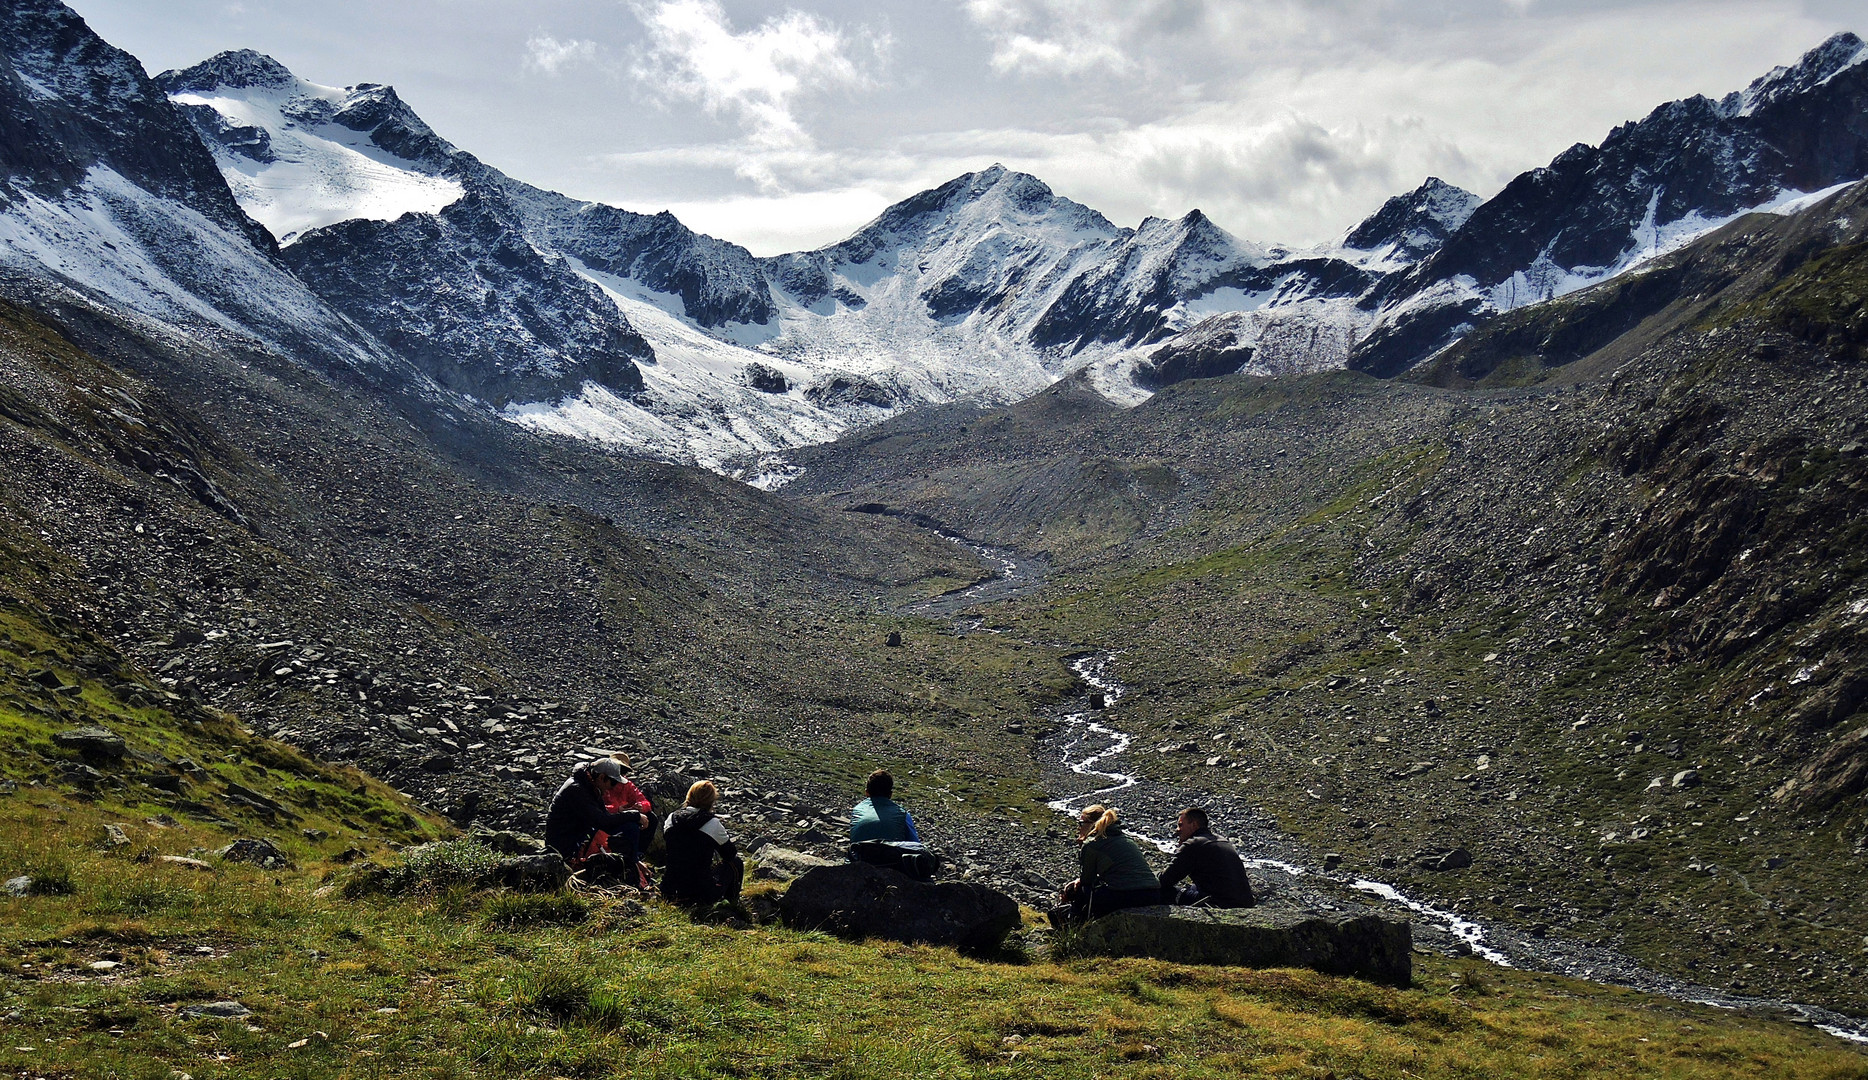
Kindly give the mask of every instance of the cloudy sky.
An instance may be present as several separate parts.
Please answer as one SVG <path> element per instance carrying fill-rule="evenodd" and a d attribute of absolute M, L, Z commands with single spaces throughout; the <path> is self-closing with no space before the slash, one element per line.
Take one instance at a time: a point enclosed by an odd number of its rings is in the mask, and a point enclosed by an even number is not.
<path fill-rule="evenodd" d="M 689 225 L 771 255 L 839 240 L 895 200 L 996 161 L 1026 171 L 1124 225 L 1200 207 L 1231 232 L 1254 241 L 1305 244 L 1333 239 L 1387 198 L 1433 174 L 1486 196 L 1576 141 L 1599 142 L 1612 126 L 1676 97 L 1730 92 L 1842 29 L 1868 32 L 1861 0 L 796 0 L 68 0 L 105 38 L 139 56 L 152 74 L 242 46 L 271 54 L 306 79 L 329 85 L 388 82 L 443 136 L 520 180 L 648 212 L 670 208 Z"/>

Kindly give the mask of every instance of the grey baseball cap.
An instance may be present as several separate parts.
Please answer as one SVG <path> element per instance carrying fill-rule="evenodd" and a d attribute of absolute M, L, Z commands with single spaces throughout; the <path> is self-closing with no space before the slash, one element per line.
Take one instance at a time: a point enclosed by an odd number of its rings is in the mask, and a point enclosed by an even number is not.
<path fill-rule="evenodd" d="M 609 757 L 595 759 L 588 763 L 588 767 L 592 772 L 603 775 L 615 782 L 623 782 L 624 776 L 620 763 Z"/>

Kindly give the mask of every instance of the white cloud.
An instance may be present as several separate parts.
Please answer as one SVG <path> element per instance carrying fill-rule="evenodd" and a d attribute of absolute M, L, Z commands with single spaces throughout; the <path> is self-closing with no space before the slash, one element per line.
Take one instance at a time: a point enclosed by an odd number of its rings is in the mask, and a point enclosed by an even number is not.
<path fill-rule="evenodd" d="M 1128 71 L 1135 65 L 1123 48 L 1142 26 L 1159 15 L 1163 9 L 1185 9 L 1192 5 L 1171 0 L 962 0 L 963 11 L 987 35 L 992 44 L 991 65 L 1000 72 L 1079 74 L 1098 68 Z"/>
<path fill-rule="evenodd" d="M 769 189 L 779 185 L 778 174 L 763 159 L 766 155 L 809 150 L 814 141 L 797 114 L 801 101 L 811 94 L 872 85 L 873 79 L 863 59 L 878 63 L 888 44 L 884 36 L 852 33 L 816 15 L 793 8 L 751 29 L 736 32 L 719 0 L 661 0 L 655 4 L 637 3 L 634 9 L 648 32 L 648 45 L 634 71 L 639 80 L 663 97 L 692 100 L 711 114 L 733 119 L 743 130 L 747 152 L 736 167 L 741 175 Z"/>
<path fill-rule="evenodd" d="M 560 40 L 543 32 L 532 35 L 527 41 L 524 62 L 528 69 L 536 70 L 548 75 L 557 75 L 563 69 L 571 65 L 595 61 L 599 47 L 595 41 L 578 39 Z"/>

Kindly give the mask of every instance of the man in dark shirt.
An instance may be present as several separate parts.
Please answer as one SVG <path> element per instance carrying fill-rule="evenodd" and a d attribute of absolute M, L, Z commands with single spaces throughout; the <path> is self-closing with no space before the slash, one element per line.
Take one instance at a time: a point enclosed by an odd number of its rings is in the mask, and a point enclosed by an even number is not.
<path fill-rule="evenodd" d="M 617 834 L 639 825 L 639 815 L 633 810 L 611 812 L 605 804 L 605 798 L 613 788 L 624 781 L 619 763 L 609 757 L 580 764 L 554 796 L 548 810 L 545 828 L 545 843 L 575 868 L 582 867 L 585 862 L 584 849 L 594 834 L 600 831 Z"/>
<path fill-rule="evenodd" d="M 1200 807 L 1190 807 L 1180 813 L 1177 820 L 1176 836 L 1181 845 L 1173 860 L 1160 877 L 1163 903 L 1228 908 L 1251 907 L 1255 901 L 1242 860 L 1232 844 L 1215 837 L 1209 828 L 1206 812 Z M 1176 888 L 1182 880 L 1191 877 L 1192 881 L 1187 888 Z"/>

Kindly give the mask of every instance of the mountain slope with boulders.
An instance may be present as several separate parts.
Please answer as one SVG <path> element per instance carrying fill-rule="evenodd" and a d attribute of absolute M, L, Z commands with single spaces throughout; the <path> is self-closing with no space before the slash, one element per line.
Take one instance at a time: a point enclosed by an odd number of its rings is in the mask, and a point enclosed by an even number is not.
<path fill-rule="evenodd" d="M 1751 215 L 1627 276 L 1497 319 L 1408 380 L 1381 382 L 1353 373 L 1192 380 L 1125 411 L 1070 383 L 1000 411 L 940 410 L 903 417 L 798 456 L 804 473 L 785 490 L 805 502 L 908 517 L 1052 559 L 1050 586 L 985 614 L 1001 634 L 1106 649 L 1128 694 L 1102 723 L 1134 735 L 1133 749 L 1112 765 L 1158 782 L 1249 799 L 1355 874 L 1396 883 L 1468 916 L 1618 949 L 1689 981 L 1862 1011 L 1868 910 L 1854 885 L 1868 849 L 1867 571 L 1860 533 L 1868 514 L 1864 361 L 1868 187 L 1857 185 L 1797 215 Z M 1454 848 L 1470 853 L 1469 868 L 1442 864 Z"/>
<path fill-rule="evenodd" d="M 1340 369 L 1389 296 L 1488 218 L 1469 195 L 1432 181 L 1352 231 L 1353 245 L 1300 254 L 1238 242 L 1198 213 L 1123 230 L 1020 173 L 985 169 L 902 204 L 844 246 L 767 261 L 678 227 L 526 189 L 449 147 L 386 87 L 316 88 L 254 53 L 152 81 L 52 0 L 22 0 L 7 10 L 6 203 L 0 210 L 0 619 L 11 797 L 42 801 L 74 781 L 151 813 L 248 813 L 258 791 L 283 829 L 299 814 L 243 758 L 212 782 L 176 764 L 152 731 L 199 718 L 238 760 L 259 736 L 299 747 L 320 798 L 348 764 L 382 777 L 456 824 L 530 827 L 572 761 L 621 748 L 663 804 L 700 776 L 717 776 L 739 835 L 830 854 L 861 776 L 888 765 L 954 874 L 1039 903 L 1073 872 L 1069 831 L 1054 810 L 1066 702 L 1136 736 L 1123 763 L 1163 790 L 1211 797 L 1278 857 L 1370 875 L 1526 935 L 1586 940 L 1707 985 L 1833 1005 L 1861 1016 L 1863 797 L 1862 298 L 1868 215 L 1858 186 L 1801 210 L 1748 216 L 1582 290 L 1500 315 L 1396 380 Z M 1847 100 L 1863 67 L 1842 38 L 1715 111 L 1732 131 L 1788 130 L 1793 105 Z M 127 746 L 170 759 L 75 773 L 76 748 L 40 737 L 118 709 L 143 710 Z M 933 526 L 1006 548 L 1006 566 L 1053 568 L 979 614 L 962 593 L 990 571 Z M 782 494 L 616 449 L 618 444 L 731 469 L 740 454 L 789 451 Z M 205 163 L 233 156 L 330 185 L 218 190 Z M 1054 344 L 975 367 L 981 342 L 1020 343 L 1044 320 Z M 1081 676 L 1102 655 L 1129 691 L 1114 710 Z M 339 825 L 348 841 L 424 830 L 392 818 Z M 1118 383 L 1140 372 L 1159 391 L 1132 409 Z M 1773 166 L 1732 188 L 1736 206 L 1775 183 Z M 1817 156 L 1845 173 L 1852 128 Z"/>

